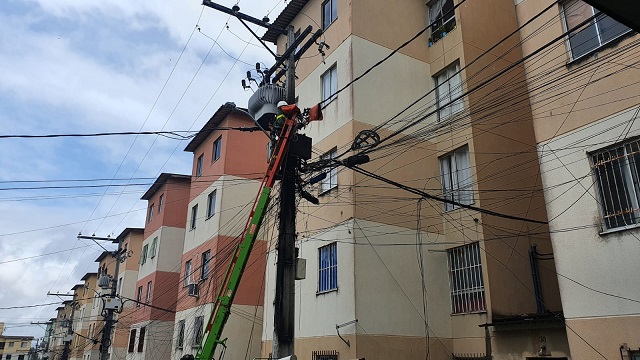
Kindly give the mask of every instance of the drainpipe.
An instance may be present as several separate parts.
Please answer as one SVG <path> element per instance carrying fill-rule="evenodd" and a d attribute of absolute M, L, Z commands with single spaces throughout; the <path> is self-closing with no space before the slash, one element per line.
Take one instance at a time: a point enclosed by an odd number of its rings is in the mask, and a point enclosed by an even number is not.
<path fill-rule="evenodd" d="M 536 302 L 537 314 L 543 314 L 546 310 L 544 304 L 542 300 L 542 295 L 540 279 L 536 253 L 537 253 L 537 244 L 531 244 L 529 251 L 529 258 L 534 289 L 535 298 Z"/>

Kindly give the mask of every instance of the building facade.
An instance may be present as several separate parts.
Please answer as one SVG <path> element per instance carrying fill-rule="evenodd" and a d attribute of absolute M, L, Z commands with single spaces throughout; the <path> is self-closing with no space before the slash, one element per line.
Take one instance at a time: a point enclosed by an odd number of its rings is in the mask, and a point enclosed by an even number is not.
<path fill-rule="evenodd" d="M 31 348 L 31 344 L 33 340 L 33 336 L 5 335 L 4 332 L 4 323 L 0 321 L 0 359 L 5 360 L 28 360 L 27 357 Z"/>
<path fill-rule="evenodd" d="M 570 350 L 573 359 L 640 359 L 640 345 L 637 330 L 640 326 L 640 289 L 635 285 L 640 269 L 636 264 L 640 253 L 638 242 L 638 177 L 637 158 L 640 129 L 636 121 L 640 104 L 640 72 L 636 66 L 638 35 L 582 1 L 574 0 L 561 3 L 525 0 L 515 2 L 519 23 L 532 22 L 521 30 L 521 38 L 530 39 L 521 46 L 527 59 L 525 68 L 534 117 L 534 126 L 550 227 Z M 535 50 L 547 45 L 547 50 L 536 54 Z"/>
<path fill-rule="evenodd" d="M 135 309 L 131 316 L 133 324 L 130 329 L 127 356 L 128 360 L 170 360 L 171 354 L 173 333 L 182 255 L 190 187 L 191 176 L 185 175 L 162 173 L 142 197 L 148 204 L 144 237 L 139 263 L 138 278 L 135 288 Z"/>
<path fill-rule="evenodd" d="M 256 127 L 245 110 L 236 107 L 232 102 L 221 106 L 187 146 L 185 151 L 194 153 L 193 170 L 189 196 L 177 302 L 173 340 L 172 359 L 177 360 L 186 354 L 195 354 L 203 339 L 203 333 L 224 279 L 231 259 L 236 248 L 266 169 L 268 137 L 261 132 L 221 131 L 217 128 Z M 231 307 L 231 313 L 222 337 L 226 339 L 224 359 L 239 359 L 260 357 L 261 324 L 264 294 L 264 273 L 266 253 L 266 243 L 259 239 L 255 245 L 241 284 Z"/>
<path fill-rule="evenodd" d="M 361 168 L 451 202 L 422 198 L 345 168 L 327 169 L 325 179 L 306 189 L 318 195 L 320 206 L 300 200 L 297 223 L 299 256 L 306 259 L 307 277 L 296 285 L 295 353 L 299 359 L 440 359 L 465 358 L 524 359 L 553 356 L 561 360 L 569 357 L 554 261 L 541 256 L 552 253 L 536 151 L 536 143 L 519 38 L 515 3 L 511 0 L 458 2 L 449 0 L 392 2 L 386 1 L 292 0 L 274 22 L 281 27 L 293 26 L 294 30 L 320 26 L 325 30 L 321 40 L 331 46 L 321 55 L 306 53 L 296 66 L 296 93 L 301 109 L 322 102 L 325 120 L 311 124 L 303 131 L 313 139 L 315 160 L 350 156 L 349 148 L 361 130 L 374 129 L 383 142 L 368 153 L 372 161 Z M 268 254 L 262 356 L 269 357 L 272 344 L 275 254 Z M 287 38 L 270 29 L 262 39 L 278 44 L 278 52 L 283 54 Z M 416 38 L 380 65 L 376 64 L 409 39 Z M 508 93 L 516 96 L 505 96 L 505 84 L 513 84 Z M 375 66 L 365 77 L 351 83 Z M 317 174 L 302 174 L 307 179 Z"/>

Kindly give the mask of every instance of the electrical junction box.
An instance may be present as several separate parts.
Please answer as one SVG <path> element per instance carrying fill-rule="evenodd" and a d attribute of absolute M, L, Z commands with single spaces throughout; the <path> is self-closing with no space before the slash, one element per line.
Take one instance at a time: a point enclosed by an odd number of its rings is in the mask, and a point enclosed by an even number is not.
<path fill-rule="evenodd" d="M 306 259 L 300 258 L 296 258 L 295 267 L 295 280 L 301 280 L 306 279 Z"/>
<path fill-rule="evenodd" d="M 107 297 L 103 300 L 105 300 L 105 309 L 110 310 L 119 311 L 122 307 L 122 302 L 119 298 L 115 298 Z"/>

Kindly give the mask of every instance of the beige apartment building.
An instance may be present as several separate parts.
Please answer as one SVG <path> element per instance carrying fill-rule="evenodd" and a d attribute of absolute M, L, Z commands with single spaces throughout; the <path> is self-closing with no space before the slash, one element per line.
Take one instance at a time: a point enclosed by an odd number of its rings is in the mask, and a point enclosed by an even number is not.
<path fill-rule="evenodd" d="M 291 0 L 273 23 L 282 26 L 324 28 L 325 55 L 309 50 L 297 64 L 296 93 L 301 109 L 324 101 L 324 121 L 313 123 L 303 131 L 313 139 L 315 160 L 345 156 L 359 131 L 373 128 L 385 141 L 368 153 L 372 161 L 361 167 L 374 173 L 456 203 L 425 199 L 344 168 L 331 169 L 320 183 L 305 188 L 319 196 L 320 206 L 300 200 L 297 219 L 299 257 L 306 259 L 306 279 L 296 282 L 295 354 L 301 360 L 396 359 L 566 359 L 570 357 L 551 244 L 536 149 L 536 140 L 523 65 L 514 0 L 479 1 L 471 0 L 452 10 L 460 1 L 444 0 L 425 1 L 339 0 Z M 275 254 L 268 253 L 262 355 L 268 358 L 272 345 Z M 402 44 L 433 23 L 431 27 L 360 80 L 336 93 Z M 262 39 L 277 44 L 279 54 L 284 52 L 286 37 L 269 30 Z M 511 83 L 509 97 L 501 89 Z M 464 208 L 471 205 L 484 211 Z M 316 174 L 303 174 L 305 180 Z"/>
<path fill-rule="evenodd" d="M 232 103 L 226 103 L 219 108 L 186 147 L 185 151 L 193 153 L 193 163 L 186 218 L 186 230 L 184 234 L 184 247 L 181 252 L 180 280 L 177 284 L 177 300 L 171 359 L 176 360 L 187 354 L 195 355 L 203 339 L 203 334 L 233 255 L 248 218 L 267 165 L 267 149 L 268 137 L 261 132 L 224 131 L 220 129 L 256 127 L 248 113 Z M 255 244 L 241 283 L 233 301 L 230 315 L 222 336 L 225 340 L 224 359 L 231 360 L 253 359 L 260 356 L 262 328 L 260 323 L 263 311 L 266 247 L 266 242 L 259 238 Z M 218 351 L 214 357 L 221 357 Z"/>
<path fill-rule="evenodd" d="M 549 43 L 547 50 L 531 56 L 525 66 L 546 203 L 570 350 L 573 359 L 640 359 L 640 289 L 637 285 L 640 272 L 637 260 L 640 256 L 639 235 L 639 174 L 638 161 L 640 126 L 637 121 L 640 107 L 640 71 L 637 66 L 639 38 L 636 33 L 581 1 L 573 0 L 555 4 L 550 0 L 538 1 L 517 1 L 518 23 L 523 24 L 542 12 L 540 17 L 521 30 L 522 46 L 525 57 Z"/>
<path fill-rule="evenodd" d="M 33 339 L 33 336 L 7 335 L 4 334 L 5 326 L 4 322 L 0 322 L 0 360 L 28 360 L 29 351 L 30 351 Z"/>

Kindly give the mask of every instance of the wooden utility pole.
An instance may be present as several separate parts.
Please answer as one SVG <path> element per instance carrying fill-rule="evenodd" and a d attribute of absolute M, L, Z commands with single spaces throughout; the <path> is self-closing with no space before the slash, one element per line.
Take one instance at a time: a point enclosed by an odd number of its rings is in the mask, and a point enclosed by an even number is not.
<path fill-rule="evenodd" d="M 279 234 L 278 238 L 274 320 L 274 334 L 272 348 L 273 357 L 277 359 L 286 357 L 294 354 L 295 299 L 295 251 L 296 229 L 296 207 L 295 203 L 296 197 L 296 182 L 298 163 L 298 158 L 287 154 L 287 158 L 282 168 L 282 177 L 280 195 Z M 295 56 L 292 50 L 286 62 L 286 100 L 289 105 L 295 103 Z M 294 28 L 290 25 L 287 29 L 287 43 L 288 47 L 294 46 L 295 36 Z"/>

